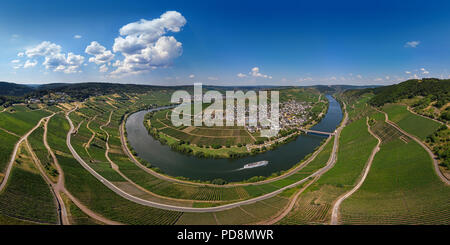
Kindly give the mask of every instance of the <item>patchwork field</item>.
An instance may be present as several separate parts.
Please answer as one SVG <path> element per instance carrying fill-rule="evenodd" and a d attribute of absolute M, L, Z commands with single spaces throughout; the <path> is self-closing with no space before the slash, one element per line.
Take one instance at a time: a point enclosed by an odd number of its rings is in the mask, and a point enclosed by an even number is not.
<path fill-rule="evenodd" d="M 170 119 L 170 110 L 163 110 L 155 113 L 150 120 L 150 125 L 162 133 L 166 135 L 185 142 L 189 142 L 194 145 L 201 146 L 211 146 L 215 145 L 226 146 L 224 145 L 233 146 L 240 144 L 245 144 L 254 143 L 255 141 L 254 137 L 250 135 L 244 127 L 239 127 L 235 126 L 231 127 L 197 127 L 193 126 L 189 127 L 184 126 L 174 127 Z"/>

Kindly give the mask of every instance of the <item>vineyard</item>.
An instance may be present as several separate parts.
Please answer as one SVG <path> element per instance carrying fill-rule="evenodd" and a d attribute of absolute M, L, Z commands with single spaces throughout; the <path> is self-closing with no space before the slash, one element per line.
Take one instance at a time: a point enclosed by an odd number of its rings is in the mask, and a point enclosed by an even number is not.
<path fill-rule="evenodd" d="M 376 155 L 370 172 L 362 187 L 342 204 L 342 223 L 347 224 L 449 224 L 450 216 L 450 190 L 438 178 L 434 172 L 431 160 L 424 149 L 414 141 L 404 141 L 398 137 L 394 139 L 390 137 L 382 144 L 381 149 Z M 384 135 L 388 132 L 379 130 L 377 134 Z"/>
<path fill-rule="evenodd" d="M 18 219 L 40 223 L 49 224 L 57 224 L 57 214 L 55 201 L 48 186 L 34 166 L 31 158 L 28 152 L 22 147 L 18 156 L 15 161 L 13 169 L 5 190 L 0 195 L 0 214 Z"/>
<path fill-rule="evenodd" d="M 390 120 L 395 123 L 404 130 L 414 135 L 418 136 L 421 140 L 425 140 L 427 136 L 428 136 L 435 132 L 439 128 L 440 124 L 430 119 L 425 118 L 414 114 L 408 111 L 404 105 L 392 104 L 388 104 L 383 107 L 383 111 L 385 111 L 388 115 Z"/>

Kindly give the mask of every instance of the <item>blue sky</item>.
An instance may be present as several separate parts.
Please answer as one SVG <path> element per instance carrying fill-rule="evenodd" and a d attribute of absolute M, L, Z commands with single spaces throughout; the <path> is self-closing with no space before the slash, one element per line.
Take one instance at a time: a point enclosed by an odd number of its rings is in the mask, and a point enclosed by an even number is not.
<path fill-rule="evenodd" d="M 168 85 L 189 84 L 196 82 L 219 85 L 253 85 L 257 84 L 284 85 L 338 84 L 390 84 L 416 77 L 450 78 L 450 1 L 281 1 L 139 1 L 35 1 L 5 0 L 0 3 L 0 80 L 22 83 L 77 82 L 117 82 Z"/>

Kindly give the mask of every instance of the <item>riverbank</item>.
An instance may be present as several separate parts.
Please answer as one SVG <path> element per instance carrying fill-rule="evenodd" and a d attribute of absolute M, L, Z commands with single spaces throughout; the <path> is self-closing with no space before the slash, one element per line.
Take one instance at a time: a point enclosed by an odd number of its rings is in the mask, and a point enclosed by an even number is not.
<path fill-rule="evenodd" d="M 143 124 L 151 136 L 162 144 L 167 145 L 173 150 L 183 154 L 190 155 L 200 158 L 209 158 L 216 159 L 220 158 L 231 159 L 236 159 L 251 156 L 273 150 L 283 145 L 293 141 L 306 130 L 318 124 L 325 115 L 329 106 L 329 100 L 320 100 L 320 96 L 318 101 L 311 105 L 310 111 L 308 112 L 309 118 L 300 126 L 290 127 L 281 129 L 277 136 L 269 138 L 259 136 L 259 131 L 253 132 L 248 131 L 247 128 L 235 126 L 229 127 L 205 127 L 183 126 L 176 127 L 172 126 L 170 118 L 170 110 L 153 110 L 148 112 L 144 117 Z"/>
<path fill-rule="evenodd" d="M 142 111 L 129 115 L 125 122 L 124 129 L 128 135 L 129 146 L 139 158 L 143 159 L 147 162 L 151 163 L 151 166 L 159 168 L 164 175 L 175 176 L 172 178 L 206 181 L 211 181 L 215 179 L 222 179 L 230 183 L 242 182 L 256 176 L 260 179 L 265 178 L 269 178 L 273 174 L 280 175 L 287 171 L 299 163 L 301 159 L 307 159 L 309 154 L 313 153 L 321 144 L 324 138 L 316 135 L 300 135 L 297 139 L 290 143 L 281 146 L 277 149 L 253 156 L 237 159 L 207 159 L 181 154 L 170 149 L 167 145 L 163 145 L 148 134 L 143 122 L 145 114 L 149 111 Z M 330 131 L 334 131 L 341 121 L 343 114 L 338 102 L 330 96 L 327 96 L 330 101 L 329 109 L 327 113 L 320 123 L 313 127 L 314 130 Z M 241 169 L 246 164 L 263 160 L 270 161 L 267 166 L 249 169 Z"/>

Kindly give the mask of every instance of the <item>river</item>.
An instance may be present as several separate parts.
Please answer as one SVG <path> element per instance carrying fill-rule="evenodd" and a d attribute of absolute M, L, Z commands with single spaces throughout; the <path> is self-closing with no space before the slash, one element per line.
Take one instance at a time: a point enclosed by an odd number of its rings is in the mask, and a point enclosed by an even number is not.
<path fill-rule="evenodd" d="M 263 153 L 238 159 L 221 159 L 199 158 L 174 151 L 167 145 L 163 145 L 148 134 L 147 130 L 143 124 L 145 114 L 155 109 L 136 112 L 129 116 L 126 122 L 126 128 L 128 140 L 130 145 L 137 153 L 140 158 L 144 159 L 153 165 L 159 168 L 165 173 L 172 176 L 181 176 L 197 180 L 212 180 L 217 178 L 221 178 L 229 182 L 242 181 L 250 178 L 254 176 L 268 176 L 275 172 L 288 169 L 296 164 L 315 149 L 325 137 L 317 135 L 301 135 L 296 140 L 278 147 L 277 149 Z M 329 101 L 329 106 L 326 116 L 318 123 L 312 129 L 320 131 L 333 132 L 342 120 L 342 111 L 339 103 L 332 96 L 328 95 L 326 97 Z M 241 169 L 246 164 L 262 160 L 266 160 L 270 162 L 265 166 L 247 169 Z"/>

